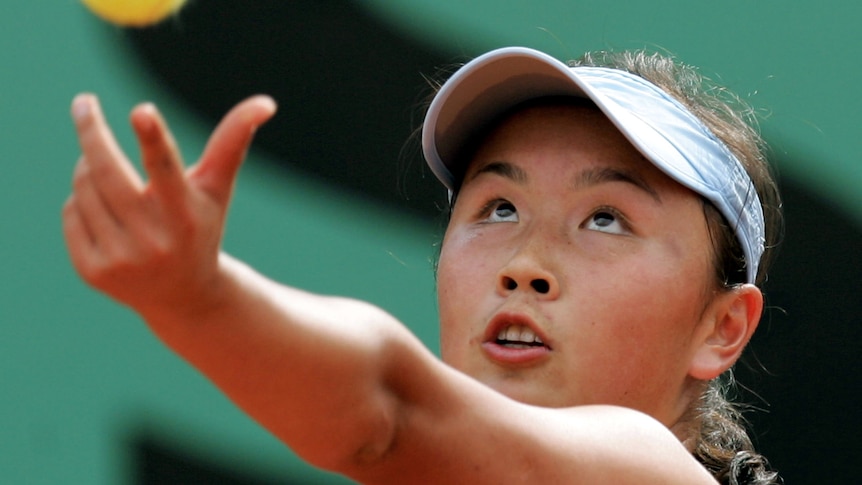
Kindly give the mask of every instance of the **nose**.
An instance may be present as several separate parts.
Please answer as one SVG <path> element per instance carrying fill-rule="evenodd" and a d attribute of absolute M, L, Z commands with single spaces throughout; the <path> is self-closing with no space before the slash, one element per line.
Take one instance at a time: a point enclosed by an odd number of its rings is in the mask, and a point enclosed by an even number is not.
<path fill-rule="evenodd" d="M 503 295 L 508 295 L 517 291 L 529 291 L 544 299 L 554 299 L 559 296 L 560 288 L 558 279 L 546 260 L 538 255 L 542 253 L 527 248 L 520 251 L 503 267 L 498 276 L 498 291 Z"/>
<path fill-rule="evenodd" d="M 545 278 L 529 279 L 529 286 L 535 291 L 540 294 L 546 295 L 550 293 L 551 289 L 551 284 L 549 280 Z M 508 276 L 502 276 L 502 285 L 505 290 L 510 291 L 516 290 L 519 286 L 517 280 Z"/>

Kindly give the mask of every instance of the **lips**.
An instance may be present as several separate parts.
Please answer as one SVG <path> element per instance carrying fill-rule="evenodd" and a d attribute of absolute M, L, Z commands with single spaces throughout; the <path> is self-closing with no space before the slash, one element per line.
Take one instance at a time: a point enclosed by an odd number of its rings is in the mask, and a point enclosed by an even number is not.
<path fill-rule="evenodd" d="M 522 365 L 535 363 L 547 357 L 551 349 L 535 322 L 525 315 L 510 313 L 500 313 L 493 319 L 487 329 L 482 349 L 491 360 L 504 365 Z"/>

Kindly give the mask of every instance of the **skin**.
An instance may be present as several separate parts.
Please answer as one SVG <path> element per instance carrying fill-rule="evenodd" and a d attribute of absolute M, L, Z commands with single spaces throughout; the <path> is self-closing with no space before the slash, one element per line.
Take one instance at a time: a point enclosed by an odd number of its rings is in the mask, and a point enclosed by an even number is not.
<path fill-rule="evenodd" d="M 72 112 L 82 151 L 63 213 L 63 228 L 71 260 L 84 281 L 137 312 L 160 340 L 210 379 L 230 399 L 309 463 L 370 484 L 633 483 L 680 484 L 715 483 L 669 428 L 684 407 L 688 379 L 711 379 L 732 365 L 756 325 L 760 310 L 757 289 L 746 286 L 705 299 L 694 269 L 707 266 L 701 237 L 687 229 L 670 238 L 659 229 L 679 230 L 655 209 L 655 198 L 622 182 L 604 183 L 569 192 L 557 203 L 476 163 L 458 206 L 441 258 L 440 291 L 445 364 L 389 314 L 363 301 L 312 294 L 273 282 L 219 249 L 235 178 L 256 129 L 275 113 L 275 104 L 267 97 L 253 97 L 234 107 L 217 126 L 198 162 L 186 168 L 164 121 L 152 104 L 139 105 L 131 115 L 148 178 L 144 181 L 117 145 L 94 96 L 81 94 L 73 103 Z M 493 314 L 536 325 L 551 350 L 539 360 L 515 366 L 489 362 L 481 343 L 483 329 Z M 507 157 L 521 164 L 531 180 L 554 184 L 575 173 L 558 160 L 557 140 L 533 140 L 517 148 L 520 132 L 487 144 L 479 159 L 508 144 Z M 474 200 L 488 184 L 507 190 L 523 223 L 478 223 Z M 620 205 L 632 222 L 630 236 L 580 229 L 589 215 L 583 202 Z M 639 172 L 676 216 L 695 216 L 690 198 L 647 170 Z M 577 294 L 574 290 L 621 303 L 613 312 Z M 542 296 L 522 292 L 525 279 L 545 279 Z M 650 304 L 643 287 L 661 288 L 667 307 Z M 627 289 L 610 280 L 627 266 L 637 269 L 626 277 Z M 607 163 L 582 153 L 570 163 Z M 535 149 L 543 155 L 530 162 L 519 156 Z M 477 298 L 472 310 L 458 290 Z M 619 191 L 622 201 L 598 196 Z M 559 272 L 563 261 L 574 264 L 571 271 Z M 683 284 L 667 272 L 691 278 Z M 648 319 L 640 308 L 658 313 Z M 615 372 L 592 378 L 612 366 Z M 605 346 L 607 356 L 590 346 Z M 676 330 L 660 316 L 679 324 Z M 581 277 L 597 286 L 582 286 Z M 559 120 L 545 119 L 549 128 Z"/>
<path fill-rule="evenodd" d="M 599 111 L 583 106 L 532 108 L 512 116 L 493 132 L 473 159 L 460 192 L 443 243 L 438 276 L 443 360 L 516 400 L 544 406 L 565 407 L 587 404 L 616 404 L 647 412 L 671 428 L 690 407 L 696 382 L 688 377 L 689 363 L 696 350 L 701 322 L 713 293 L 710 242 L 700 199 L 692 192 L 675 183 L 639 154 Z M 525 324 L 543 337 L 544 351 L 524 350 L 520 354 L 535 354 L 534 358 L 494 354 L 497 329 L 511 320 Z M 533 288 L 533 281 L 547 282 L 545 292 Z"/>

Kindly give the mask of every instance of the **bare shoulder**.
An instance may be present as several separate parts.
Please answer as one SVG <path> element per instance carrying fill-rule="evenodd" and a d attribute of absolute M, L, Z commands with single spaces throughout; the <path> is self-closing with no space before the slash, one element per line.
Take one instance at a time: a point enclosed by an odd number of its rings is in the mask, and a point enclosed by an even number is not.
<path fill-rule="evenodd" d="M 597 483 L 716 484 L 715 480 L 691 454 L 668 428 L 647 414 L 627 408 L 616 406 L 582 406 L 563 410 L 544 410 L 550 413 L 558 412 L 561 416 L 553 418 L 568 435 L 555 437 L 573 448 L 591 463 L 602 463 L 590 470 L 590 479 L 583 483 Z"/>
<path fill-rule="evenodd" d="M 413 402 L 404 406 L 398 419 L 398 430 L 387 452 L 372 464 L 351 474 L 362 483 L 473 484 L 593 484 L 597 483 L 634 484 L 716 484 L 714 480 L 665 426 L 645 414 L 629 409 L 610 406 L 587 406 L 564 409 L 552 409 L 526 405 L 512 400 L 439 362 L 427 375 L 409 380 L 421 384 Z"/>

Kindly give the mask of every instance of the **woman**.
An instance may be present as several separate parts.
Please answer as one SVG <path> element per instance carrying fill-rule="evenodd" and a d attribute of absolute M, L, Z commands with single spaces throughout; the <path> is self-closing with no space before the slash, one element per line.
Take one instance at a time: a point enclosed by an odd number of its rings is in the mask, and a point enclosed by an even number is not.
<path fill-rule="evenodd" d="M 391 316 L 367 303 L 306 293 L 268 280 L 218 250 L 233 180 L 255 129 L 275 112 L 273 101 L 259 96 L 241 103 L 219 124 L 198 164 L 185 172 L 166 126 L 151 104 L 135 108 L 131 120 L 141 144 L 149 182 L 144 184 L 117 147 L 92 95 L 81 95 L 72 105 L 83 153 L 74 176 L 74 191 L 64 209 L 64 228 L 73 263 L 87 282 L 137 311 L 164 342 L 197 367 L 239 405 L 307 461 L 366 483 L 716 483 L 771 483 L 743 435 L 711 437 L 731 421 L 714 419 L 715 381 L 732 367 L 756 328 L 764 302 L 755 283 L 765 270 L 762 255 L 770 245 L 777 198 L 750 127 L 727 122 L 712 108 L 687 110 L 660 88 L 620 69 L 570 68 L 538 52 L 513 47 L 484 55 L 461 69 L 441 89 L 429 109 L 422 137 L 427 161 L 451 193 L 453 206 L 438 265 L 442 363 Z"/>

